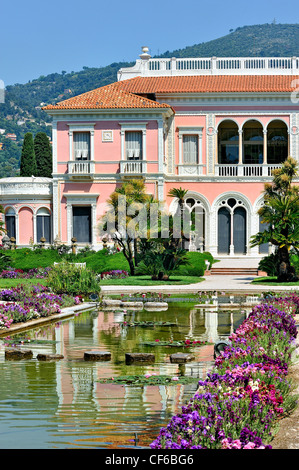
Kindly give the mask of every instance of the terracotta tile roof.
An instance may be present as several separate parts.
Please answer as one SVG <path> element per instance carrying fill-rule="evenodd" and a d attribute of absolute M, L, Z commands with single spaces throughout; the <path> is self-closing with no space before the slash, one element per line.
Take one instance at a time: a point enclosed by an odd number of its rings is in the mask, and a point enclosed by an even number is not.
<path fill-rule="evenodd" d="M 292 86 L 292 80 L 299 80 L 299 75 L 207 75 L 204 76 L 141 77 L 138 77 L 110 84 L 68 99 L 60 102 L 55 105 L 49 105 L 42 108 L 45 110 L 106 109 L 151 108 L 170 108 L 169 105 L 157 102 L 140 95 L 170 93 L 249 93 L 253 92 L 257 93 L 264 92 L 268 93 L 289 92 L 294 92 L 298 82 L 294 82 L 296 86 Z"/>
<path fill-rule="evenodd" d="M 43 110 L 92 109 L 113 109 L 142 108 L 170 108 L 170 105 L 158 103 L 152 100 L 142 97 L 136 95 L 119 87 L 119 82 L 117 82 L 82 94 L 60 102 L 55 105 L 50 105 L 43 107 Z"/>
<path fill-rule="evenodd" d="M 200 93 L 210 93 L 221 92 L 225 93 L 244 92 L 290 92 L 294 91 L 297 85 L 291 86 L 293 80 L 299 80 L 299 75 L 213 75 L 206 75 L 202 76 L 143 77 L 137 77 L 119 82 L 118 83 L 123 90 L 133 93 Z"/>

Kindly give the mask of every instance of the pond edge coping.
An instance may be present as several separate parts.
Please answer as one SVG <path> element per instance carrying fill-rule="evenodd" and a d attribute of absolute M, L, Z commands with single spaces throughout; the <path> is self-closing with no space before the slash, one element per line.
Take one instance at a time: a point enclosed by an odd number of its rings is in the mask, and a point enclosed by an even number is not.
<path fill-rule="evenodd" d="M 73 316 L 77 313 L 81 313 L 85 311 L 92 310 L 97 308 L 97 303 L 93 302 L 89 302 L 87 303 L 83 303 L 80 305 L 76 305 L 69 307 L 63 308 L 60 313 L 56 314 L 46 317 L 41 317 L 37 319 L 33 319 L 26 322 L 22 322 L 10 325 L 10 328 L 0 329 L 0 338 L 8 336 L 11 333 L 15 333 L 19 331 L 30 329 L 34 327 L 61 320 Z"/>

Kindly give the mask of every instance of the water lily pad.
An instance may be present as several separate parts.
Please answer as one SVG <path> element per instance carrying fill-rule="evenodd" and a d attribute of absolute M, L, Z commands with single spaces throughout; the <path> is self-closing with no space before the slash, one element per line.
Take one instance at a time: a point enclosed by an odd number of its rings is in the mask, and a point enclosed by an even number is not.
<path fill-rule="evenodd" d="M 153 375 L 147 376 L 123 376 L 107 378 L 99 379 L 98 381 L 99 383 L 122 384 L 138 386 L 149 385 L 169 385 L 184 384 L 197 383 L 199 379 L 196 377 L 174 376 L 165 376 L 161 375 L 159 376 Z"/>
<path fill-rule="evenodd" d="M 176 323 L 168 322 L 156 321 L 158 322 L 152 321 L 135 321 L 131 322 L 124 322 L 123 325 L 126 326 L 134 327 L 137 326 L 145 327 L 150 326 L 176 326 Z"/>
<path fill-rule="evenodd" d="M 194 347 L 200 347 L 209 344 L 207 341 L 165 341 L 158 340 L 154 341 L 150 341 L 144 342 L 142 344 L 146 346 L 158 346 L 177 347 L 183 347 L 187 348 Z"/>

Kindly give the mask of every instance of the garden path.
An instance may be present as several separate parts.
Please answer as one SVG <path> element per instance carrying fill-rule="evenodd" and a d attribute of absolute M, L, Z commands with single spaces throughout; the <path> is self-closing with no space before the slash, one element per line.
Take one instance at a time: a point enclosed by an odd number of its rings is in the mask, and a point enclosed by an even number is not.
<path fill-rule="evenodd" d="M 264 286 L 251 284 L 251 281 L 257 277 L 253 275 L 212 275 L 206 276 L 205 280 L 201 282 L 187 285 L 173 285 L 167 284 L 152 286 L 117 286 L 113 285 L 105 286 L 101 286 L 101 294 L 108 294 L 134 293 L 139 292 L 159 292 L 176 294 L 177 293 L 188 293 L 202 291 L 219 291 L 251 293 L 255 293 L 272 290 L 280 292 L 289 290 L 292 291 L 296 290 L 297 286 Z"/>

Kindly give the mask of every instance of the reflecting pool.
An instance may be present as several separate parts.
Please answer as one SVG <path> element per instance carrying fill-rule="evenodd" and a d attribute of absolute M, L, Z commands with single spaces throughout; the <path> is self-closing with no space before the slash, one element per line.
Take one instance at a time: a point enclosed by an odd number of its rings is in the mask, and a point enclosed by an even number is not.
<path fill-rule="evenodd" d="M 121 384 L 99 383 L 100 379 L 120 376 L 154 374 L 174 377 L 182 375 L 203 378 L 213 365 L 213 343 L 220 338 L 227 337 L 246 317 L 250 310 L 245 308 L 233 309 L 209 306 L 204 307 L 186 302 L 182 304 L 170 303 L 166 311 L 130 310 L 104 310 L 84 312 L 68 320 L 5 338 L 0 338 L 0 446 L 4 449 L 64 449 L 85 448 L 112 449 L 136 447 L 147 448 L 157 435 L 160 428 L 166 424 L 196 392 L 197 380 L 190 384 L 156 385 L 141 386 Z M 16 347 L 33 350 L 33 358 L 24 360 L 7 360 L 4 355 L 5 347 L 24 341 Z M 141 363 L 126 364 L 125 354 L 131 352 L 150 352 L 155 354 L 155 362 L 151 364 Z M 84 361 L 84 351 L 110 351 L 112 360 L 102 362 Z M 186 340 L 207 342 L 203 346 L 190 348 L 159 346 L 160 341 L 181 341 Z M 170 362 L 170 355 L 177 352 L 192 353 L 196 359 L 183 365 Z M 36 356 L 40 353 L 61 353 L 65 358 L 55 361 L 39 361 Z M 154 322 L 151 326 L 144 323 L 149 321 Z M 152 341 L 154 345 L 144 345 Z"/>

